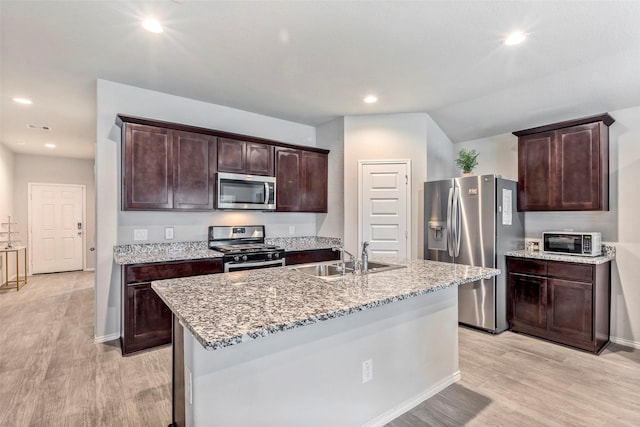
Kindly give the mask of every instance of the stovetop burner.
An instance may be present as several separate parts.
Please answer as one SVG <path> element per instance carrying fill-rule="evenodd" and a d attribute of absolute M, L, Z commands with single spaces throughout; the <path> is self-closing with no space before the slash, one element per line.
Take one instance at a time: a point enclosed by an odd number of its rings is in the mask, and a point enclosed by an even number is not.
<path fill-rule="evenodd" d="M 255 252 L 272 250 L 277 249 L 277 246 L 265 244 L 249 244 L 242 244 L 222 245 L 213 247 L 211 248 L 224 253 L 234 253 Z"/>
<path fill-rule="evenodd" d="M 265 243 L 264 234 L 264 226 L 209 226 L 209 249 L 221 252 L 224 272 L 260 268 L 277 267 L 286 265 L 285 258 L 285 249 Z"/>

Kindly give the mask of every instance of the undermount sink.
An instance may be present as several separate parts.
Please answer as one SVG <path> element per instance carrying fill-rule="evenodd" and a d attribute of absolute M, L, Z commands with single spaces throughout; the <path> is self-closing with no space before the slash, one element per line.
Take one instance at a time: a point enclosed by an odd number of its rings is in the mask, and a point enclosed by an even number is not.
<path fill-rule="evenodd" d="M 341 263 L 333 264 L 320 264 L 310 265 L 293 268 L 292 269 L 301 273 L 326 280 L 336 279 L 342 277 L 347 274 L 352 274 L 354 270 L 352 262 L 345 262 L 344 275 Z M 369 261 L 368 266 L 368 271 L 360 274 L 369 274 L 407 267 L 403 265 L 389 264 Z"/>
<path fill-rule="evenodd" d="M 312 276 L 324 278 L 329 278 L 343 275 L 342 274 L 342 270 L 339 266 L 339 264 L 319 264 L 315 265 L 311 265 L 293 268 L 297 271 Z M 345 268 L 345 273 L 350 273 L 354 270 L 351 268 Z"/>
<path fill-rule="evenodd" d="M 368 271 L 362 273 L 364 274 L 385 271 L 402 268 L 406 268 L 406 266 L 402 265 L 382 263 L 373 261 L 368 261 Z M 353 262 L 345 262 L 345 266 L 352 271 L 353 269 Z"/>

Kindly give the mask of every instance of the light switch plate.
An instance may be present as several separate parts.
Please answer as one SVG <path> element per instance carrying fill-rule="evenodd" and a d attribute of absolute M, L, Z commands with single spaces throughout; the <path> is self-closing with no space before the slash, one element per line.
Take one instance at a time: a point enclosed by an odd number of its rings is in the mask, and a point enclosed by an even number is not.
<path fill-rule="evenodd" d="M 165 239 L 167 240 L 174 239 L 174 228 L 172 227 L 168 227 L 166 228 L 165 229 Z"/>
<path fill-rule="evenodd" d="M 148 240 L 148 230 L 146 229 L 134 229 L 134 240 L 137 241 L 144 241 Z"/>

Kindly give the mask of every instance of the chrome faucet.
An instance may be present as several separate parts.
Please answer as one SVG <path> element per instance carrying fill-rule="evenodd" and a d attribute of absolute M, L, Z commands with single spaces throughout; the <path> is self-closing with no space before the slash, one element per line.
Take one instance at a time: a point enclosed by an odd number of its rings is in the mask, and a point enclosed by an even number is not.
<path fill-rule="evenodd" d="M 347 274 L 345 270 L 346 266 L 344 258 L 345 253 L 350 257 L 350 261 L 353 265 L 353 274 L 358 274 L 360 266 L 357 257 L 352 254 L 342 247 L 334 246 L 336 247 L 332 247 L 332 251 L 341 251 L 341 275 Z"/>
<path fill-rule="evenodd" d="M 363 241 L 362 245 L 361 262 L 361 272 L 363 273 L 367 273 L 368 271 L 368 250 L 369 242 L 367 241 Z"/>

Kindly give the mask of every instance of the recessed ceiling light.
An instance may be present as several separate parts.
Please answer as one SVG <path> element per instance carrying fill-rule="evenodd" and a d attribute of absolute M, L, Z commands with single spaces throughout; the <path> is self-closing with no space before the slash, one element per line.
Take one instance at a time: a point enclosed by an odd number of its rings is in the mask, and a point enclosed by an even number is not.
<path fill-rule="evenodd" d="M 47 143 L 43 145 L 47 148 L 50 148 L 51 149 L 56 147 L 56 145 L 51 143 Z"/>
<path fill-rule="evenodd" d="M 504 44 L 508 46 L 511 46 L 516 45 L 521 43 L 526 39 L 526 35 L 522 32 L 514 32 L 510 34 L 509 34 L 505 40 L 504 39 Z"/>
<path fill-rule="evenodd" d="M 28 105 L 29 105 L 33 104 L 32 100 L 25 98 L 19 97 L 15 97 L 14 96 L 13 101 L 19 104 Z"/>
<path fill-rule="evenodd" d="M 155 33 L 159 33 L 163 32 L 163 28 L 161 24 L 156 20 L 151 18 L 145 20 L 142 24 L 145 29 L 150 32 Z"/>
<path fill-rule="evenodd" d="M 378 101 L 378 99 L 376 96 L 372 95 L 368 95 L 362 100 L 366 103 L 370 104 L 374 103 Z"/>

